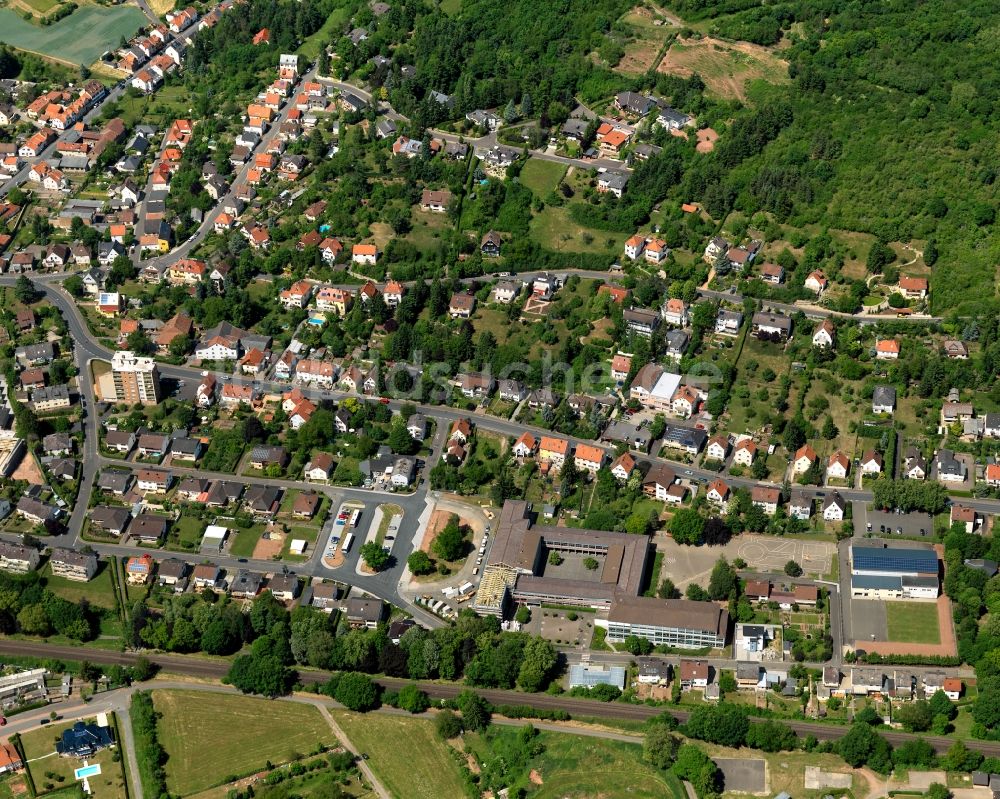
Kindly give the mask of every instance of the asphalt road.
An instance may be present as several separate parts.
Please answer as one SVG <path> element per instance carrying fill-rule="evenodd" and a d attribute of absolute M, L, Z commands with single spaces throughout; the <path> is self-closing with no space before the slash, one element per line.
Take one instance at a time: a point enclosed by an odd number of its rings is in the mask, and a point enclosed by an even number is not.
<path fill-rule="evenodd" d="M 683 723 L 688 717 L 688 712 L 669 708 L 627 704 L 618 702 L 604 703 L 586 699 L 545 694 L 529 694 L 511 690 L 477 689 L 478 693 L 495 705 L 525 705 L 542 710 L 563 710 L 576 718 L 645 721 L 666 711 Z M 86 659 L 95 663 L 129 665 L 141 655 L 5 639 L 0 639 L 0 652 L 12 655 L 57 658 L 72 660 Z M 166 672 L 208 679 L 221 679 L 228 671 L 228 664 L 225 660 L 175 655 L 143 654 Z M 784 722 L 800 736 L 813 735 L 820 740 L 835 740 L 846 734 L 848 727 L 801 721 Z M 891 731 L 881 731 L 885 738 L 895 747 L 914 739 L 926 740 L 937 752 L 944 753 L 957 739 L 938 736 L 916 735 Z M 461 684 L 416 681 L 417 685 L 433 699 L 452 699 L 469 687 Z M 967 746 L 988 756 L 1000 757 L 1000 742 L 967 740 Z M 328 672 L 305 670 L 299 672 L 299 680 L 306 685 L 325 682 L 331 676 Z M 376 682 L 384 688 L 395 691 L 415 681 L 385 677 L 375 677 Z"/>

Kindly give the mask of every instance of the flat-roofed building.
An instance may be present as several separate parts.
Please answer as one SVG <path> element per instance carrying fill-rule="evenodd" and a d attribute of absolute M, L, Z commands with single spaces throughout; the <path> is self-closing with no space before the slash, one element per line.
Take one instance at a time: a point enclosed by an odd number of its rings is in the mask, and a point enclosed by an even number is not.
<path fill-rule="evenodd" d="M 635 597 L 639 592 L 649 550 L 647 538 L 621 533 L 548 526 L 535 524 L 530 504 L 524 501 L 508 500 L 501 509 L 481 584 L 472 605 L 478 612 L 500 615 L 510 600 L 531 604 L 549 602 L 607 609 L 611 607 L 616 594 Z M 598 559 L 598 568 L 593 570 L 574 567 L 584 556 Z M 547 561 L 551 551 L 559 552 L 567 563 L 555 567 Z"/>
<path fill-rule="evenodd" d="M 682 599 L 662 599 L 647 597 L 616 595 L 611 605 L 606 623 L 607 627 L 607 641 L 622 642 L 631 635 L 645 638 L 656 646 L 667 646 L 692 649 L 705 647 L 722 648 L 726 643 L 729 620 L 728 611 L 711 602 L 701 602 Z M 604 620 L 596 619 L 595 624 L 604 627 Z"/>

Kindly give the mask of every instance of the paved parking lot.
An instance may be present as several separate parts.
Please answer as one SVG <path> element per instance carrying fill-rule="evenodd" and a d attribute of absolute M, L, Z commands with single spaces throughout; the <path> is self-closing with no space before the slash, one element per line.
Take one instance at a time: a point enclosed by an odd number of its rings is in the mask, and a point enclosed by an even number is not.
<path fill-rule="evenodd" d="M 767 789 L 766 761 L 762 759 L 729 759 L 715 758 L 714 761 L 723 774 L 725 792 L 757 793 L 765 793 Z"/>
<path fill-rule="evenodd" d="M 917 512 L 907 513 L 894 513 L 868 509 L 865 503 L 854 503 L 855 512 L 861 504 L 862 514 L 854 513 L 854 519 L 855 536 L 863 536 L 867 535 L 888 537 L 897 535 L 911 537 L 925 537 L 933 535 L 933 520 L 929 514 Z"/>

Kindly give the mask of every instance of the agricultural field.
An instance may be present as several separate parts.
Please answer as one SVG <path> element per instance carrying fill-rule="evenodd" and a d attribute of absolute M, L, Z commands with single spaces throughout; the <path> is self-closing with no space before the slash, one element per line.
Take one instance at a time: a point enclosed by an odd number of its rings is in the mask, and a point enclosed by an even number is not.
<path fill-rule="evenodd" d="M 462 796 L 466 793 L 454 752 L 436 734 L 431 720 L 333 711 L 332 714 L 344 731 L 353 747 L 369 756 L 368 765 L 393 795 L 417 799 L 433 799 Z"/>
<path fill-rule="evenodd" d="M 147 20 L 137 7 L 129 5 L 116 6 L 112 8 L 88 5 L 82 7 L 70 15 L 48 26 L 38 26 L 26 21 L 9 9 L 0 9 L 0 41 L 17 48 L 40 54 L 71 65 L 90 64 L 99 59 L 104 52 L 118 47 L 122 37 L 130 38 Z"/>
<path fill-rule="evenodd" d="M 29 762 L 30 773 L 39 795 L 52 796 L 74 786 L 74 769 L 83 764 L 75 758 L 65 758 L 55 755 L 55 744 L 65 730 L 71 728 L 73 721 L 48 726 L 22 734 L 21 739 L 26 757 Z M 93 799 L 128 799 L 121 760 L 115 761 L 116 749 L 104 749 L 95 756 L 87 759 L 88 765 L 101 765 L 101 774 L 89 779 Z M 83 721 L 93 722 L 94 718 Z"/>
<path fill-rule="evenodd" d="M 264 767 L 266 763 L 279 764 L 314 751 L 319 744 L 335 745 L 336 738 L 316 708 L 302 704 L 282 703 L 242 696 L 182 690 L 154 690 L 153 699 L 157 712 L 162 715 L 158 723 L 159 738 L 168 755 L 167 784 L 171 794 L 186 796 L 229 781 L 229 777 L 248 774 Z M 267 735 L 261 735 L 262 719 L 266 719 Z"/>
<path fill-rule="evenodd" d="M 733 44 L 709 37 L 698 39 L 679 39 L 673 43 L 658 66 L 657 71 L 684 77 L 697 73 L 704 81 L 709 93 L 723 99 L 747 100 L 747 82 L 761 80 L 775 84 L 788 82 L 787 63 L 764 47 L 743 42 Z"/>
<path fill-rule="evenodd" d="M 904 643 L 940 644 L 941 640 L 936 602 L 886 602 L 887 631 L 889 641 Z"/>

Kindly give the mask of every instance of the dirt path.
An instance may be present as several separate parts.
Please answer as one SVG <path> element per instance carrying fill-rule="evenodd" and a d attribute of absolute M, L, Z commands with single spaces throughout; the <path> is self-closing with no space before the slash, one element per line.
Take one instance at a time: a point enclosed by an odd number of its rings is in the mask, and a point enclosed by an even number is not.
<path fill-rule="evenodd" d="M 349 751 L 356 754 L 347 735 L 322 703 L 315 703 L 316 706 L 340 742 Z M 358 758 L 357 763 L 360 769 L 375 791 L 381 799 L 392 799 L 392 795 L 376 777 L 365 760 Z"/>
<path fill-rule="evenodd" d="M 870 768 L 864 767 L 855 770 L 868 783 L 869 789 L 869 793 L 866 799 L 880 799 L 886 796 L 886 781 L 873 772 Z"/>

